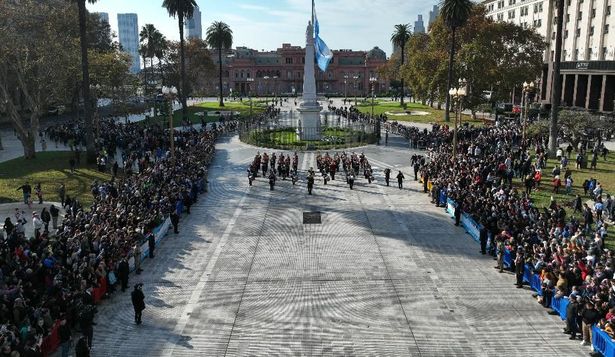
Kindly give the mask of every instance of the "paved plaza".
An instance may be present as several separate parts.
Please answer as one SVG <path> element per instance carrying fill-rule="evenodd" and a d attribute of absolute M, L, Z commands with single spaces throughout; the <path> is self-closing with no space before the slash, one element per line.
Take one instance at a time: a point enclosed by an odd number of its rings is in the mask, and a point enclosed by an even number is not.
<path fill-rule="evenodd" d="M 210 170 L 210 190 L 193 206 L 191 215 L 182 219 L 178 236 L 170 233 L 156 251 L 156 258 L 145 262 L 141 276 L 131 275 L 130 285 L 143 281 L 147 305 L 141 326 L 135 326 L 129 292 L 115 294 L 100 306 L 92 351 L 93 356 L 511 356 L 586 356 L 589 350 L 561 333 L 562 323 L 559 317 L 549 315 L 531 296 L 530 289 L 515 289 L 513 275 L 498 273 L 491 258 L 479 255 L 479 246 L 440 209 L 431 204 L 419 185 L 412 181 L 408 150 L 399 138 L 391 137 L 389 147 L 373 146 L 362 149 L 375 167 L 377 182 L 369 184 L 361 177 L 352 191 L 339 178 L 325 186 L 317 179 L 313 196 L 308 196 L 304 180 L 293 187 L 290 181 L 278 181 L 273 192 L 262 177 L 249 188 L 245 171 L 258 149 L 241 143 L 234 137 L 219 142 L 216 159 Z M 383 166 L 402 170 L 407 178 L 403 190 L 385 186 L 382 174 Z M 303 173 L 315 164 L 315 153 L 300 154 L 300 169 Z M 321 212 L 322 224 L 303 224 L 302 212 Z"/>

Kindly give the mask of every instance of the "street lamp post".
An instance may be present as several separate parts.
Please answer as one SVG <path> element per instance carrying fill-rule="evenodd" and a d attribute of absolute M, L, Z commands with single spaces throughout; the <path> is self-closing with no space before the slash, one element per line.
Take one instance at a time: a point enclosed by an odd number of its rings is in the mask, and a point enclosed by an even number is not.
<path fill-rule="evenodd" d="M 178 93 L 177 88 L 173 86 L 169 87 L 163 86 L 162 90 L 162 94 L 164 95 L 167 100 L 169 104 L 169 130 L 170 148 L 172 161 L 175 162 L 175 148 L 174 137 L 173 114 L 173 103 Z"/>
<path fill-rule="evenodd" d="M 371 86 L 371 116 L 372 122 L 374 119 L 374 111 L 375 89 L 375 85 L 377 81 L 377 77 L 369 77 L 369 82 Z M 381 132 L 380 126 L 380 122 L 379 118 L 376 122 L 376 136 L 378 141 L 377 142 L 378 146 L 380 143 Z"/>
<path fill-rule="evenodd" d="M 274 82 L 274 103 L 277 103 L 277 82 L 278 76 L 276 75 L 273 76 Z"/>
<path fill-rule="evenodd" d="M 358 75 L 354 75 L 353 77 L 354 81 L 354 98 L 355 106 L 357 106 L 357 93 L 358 89 L 357 85 L 357 81 L 359 77 Z"/>
<path fill-rule="evenodd" d="M 249 114 L 250 120 L 252 117 L 252 107 L 253 103 L 252 99 L 251 94 L 252 85 L 254 81 L 254 78 L 247 78 L 248 86 L 248 95 L 250 106 L 250 110 Z"/>
<path fill-rule="evenodd" d="M 526 134 L 528 117 L 529 97 L 530 93 L 534 92 L 535 86 L 534 81 L 528 82 L 523 82 L 524 106 L 524 115 L 522 131 L 522 147 L 525 151 L 526 143 Z"/>
<path fill-rule="evenodd" d="M 265 94 L 266 106 L 268 106 L 268 81 L 270 77 L 268 76 L 264 76 L 263 79 L 264 79 L 266 83 L 265 84 Z"/>
<path fill-rule="evenodd" d="M 349 77 L 346 73 L 343 77 L 344 79 L 344 104 L 347 100 L 347 81 Z"/>
<path fill-rule="evenodd" d="M 453 98 L 457 105 L 457 107 L 454 125 L 453 148 L 453 160 L 457 159 L 456 158 L 457 141 L 458 133 L 458 120 L 461 125 L 461 109 L 463 98 L 467 95 L 466 83 L 466 79 L 459 79 L 459 87 L 455 88 L 451 88 L 449 91 L 451 98 Z"/>

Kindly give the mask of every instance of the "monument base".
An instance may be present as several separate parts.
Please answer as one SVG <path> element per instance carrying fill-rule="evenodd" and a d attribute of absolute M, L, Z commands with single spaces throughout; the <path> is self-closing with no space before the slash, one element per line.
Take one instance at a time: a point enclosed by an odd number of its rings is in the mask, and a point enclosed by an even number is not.
<path fill-rule="evenodd" d="M 300 134 L 301 140 L 321 140 L 321 130 L 320 113 L 323 108 L 320 105 L 316 106 L 300 106 L 298 109 L 301 115 Z"/>

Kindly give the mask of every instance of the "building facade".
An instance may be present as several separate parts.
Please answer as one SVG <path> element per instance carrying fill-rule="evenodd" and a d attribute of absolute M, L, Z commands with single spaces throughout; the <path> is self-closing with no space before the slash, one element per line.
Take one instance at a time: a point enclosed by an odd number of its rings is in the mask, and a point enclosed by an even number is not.
<path fill-rule="evenodd" d="M 195 6 L 194 13 L 193 11 L 193 16 L 186 21 L 184 27 L 187 34 L 188 39 L 194 38 L 198 39 L 202 39 L 202 35 L 201 12 L 198 6 Z"/>
<path fill-rule="evenodd" d="M 417 21 L 414 22 L 414 33 L 425 33 L 425 29 L 423 20 L 422 15 L 419 14 L 418 17 Z"/>
<path fill-rule="evenodd" d="M 439 15 L 439 8 L 437 5 L 433 5 L 433 7 L 431 11 L 429 12 L 429 16 L 428 27 L 436 20 Z"/>
<path fill-rule="evenodd" d="M 222 60 L 223 78 L 223 92 L 227 95 L 235 94 L 245 96 L 268 96 L 277 95 L 290 96 L 302 94 L 304 64 L 305 58 L 305 48 L 284 44 L 275 51 L 258 51 L 244 47 L 239 47 L 229 52 Z M 374 92 L 378 94 L 388 91 L 388 80 L 378 74 L 378 70 L 386 61 L 386 55 L 384 51 L 376 47 L 369 51 L 337 50 L 333 52 L 333 59 L 325 73 L 316 67 L 316 87 L 319 95 L 358 97 L 370 95 L 372 84 Z M 218 65 L 218 57 L 212 54 L 215 64 Z M 218 90 L 217 82 L 211 90 Z M 375 83 L 370 83 L 370 78 L 376 78 Z"/>
<path fill-rule="evenodd" d="M 615 104 L 615 34 L 612 29 L 615 25 L 615 17 L 612 13 L 612 0 L 565 0 L 562 40 L 562 51 L 560 75 L 562 79 L 562 106 L 578 107 L 601 112 L 613 112 Z M 483 3 L 488 11 L 487 16 L 496 21 L 506 21 L 515 23 L 528 28 L 533 28 L 544 37 L 548 44 L 544 54 L 544 63 L 539 85 L 538 99 L 545 104 L 550 103 L 553 85 L 553 63 L 555 48 L 555 36 L 557 17 L 556 1 L 542 0 L 488 0 Z"/>
<path fill-rule="evenodd" d="M 138 17 L 135 13 L 118 14 L 118 33 L 120 46 L 125 52 L 129 53 L 132 59 L 132 64 L 129 70 L 133 73 L 138 73 L 140 69 L 139 42 Z"/>
<path fill-rule="evenodd" d="M 108 13 L 104 12 L 98 12 L 94 14 L 96 14 L 98 15 L 101 21 L 106 23 L 109 24 L 109 17 Z"/>

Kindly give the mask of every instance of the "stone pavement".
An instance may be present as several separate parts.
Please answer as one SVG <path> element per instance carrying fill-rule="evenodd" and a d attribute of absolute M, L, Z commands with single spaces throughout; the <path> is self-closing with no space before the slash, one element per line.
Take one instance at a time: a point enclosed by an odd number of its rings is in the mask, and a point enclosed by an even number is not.
<path fill-rule="evenodd" d="M 129 292 L 117 293 L 101 304 L 94 333 L 92 356 L 497 356 L 583 356 L 590 351 L 560 332 L 563 324 L 559 317 L 551 316 L 532 299 L 529 289 L 515 289 L 513 275 L 497 273 L 491 258 L 478 255 L 479 246 L 440 209 L 432 205 L 411 177 L 408 157 L 410 153 L 401 140 L 391 137 L 389 146 L 370 146 L 362 149 L 375 167 L 377 182 L 369 184 L 361 177 L 352 191 L 339 178 L 325 186 L 317 179 L 314 195 L 308 196 L 304 179 L 295 186 L 288 181 L 278 181 L 273 192 L 262 177 L 248 187 L 245 169 L 258 149 L 242 144 L 234 136 L 218 144 L 217 156 L 210 170 L 210 191 L 194 205 L 190 216 L 182 218 L 179 235 L 169 234 L 157 249 L 156 257 L 143 263 L 144 272 L 139 276 L 130 275 L 130 283 L 143 282 L 147 305 L 141 326 L 134 325 Z M 407 179 L 403 190 L 383 185 L 382 170 L 386 166 L 404 171 Z M 322 212 L 322 224 L 302 224 L 302 212 Z M 314 165 L 314 153 L 300 154 L 302 178 L 309 167 Z"/>
<path fill-rule="evenodd" d="M 62 217 L 64 217 L 65 211 L 59 202 L 50 202 L 46 201 L 41 205 L 39 205 L 37 200 L 31 204 L 30 207 L 22 202 L 8 203 L 0 204 L 0 230 L 3 229 L 4 222 L 7 217 L 10 217 L 14 225 L 16 223 L 15 212 L 15 208 L 18 208 L 21 213 L 23 210 L 27 222 L 25 226 L 25 237 L 34 237 L 34 229 L 32 221 L 32 212 L 35 211 L 40 215 L 43 208 L 47 208 L 48 212 L 52 204 L 60 209 L 60 216 L 58 219 L 58 224 L 62 223 Z M 50 232 L 54 232 L 52 225 L 50 222 L 49 228 Z"/>

